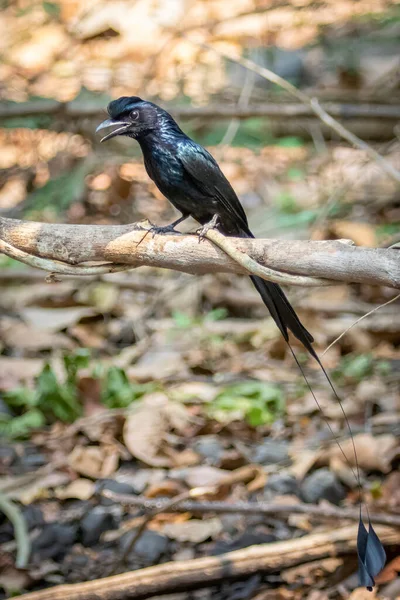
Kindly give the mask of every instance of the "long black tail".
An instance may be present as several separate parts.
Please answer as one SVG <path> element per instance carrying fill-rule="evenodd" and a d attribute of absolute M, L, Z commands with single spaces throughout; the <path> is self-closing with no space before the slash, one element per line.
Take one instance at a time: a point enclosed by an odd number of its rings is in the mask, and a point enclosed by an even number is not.
<path fill-rule="evenodd" d="M 302 324 L 283 291 L 278 284 L 264 280 L 255 276 L 250 276 L 251 280 L 271 314 L 274 320 L 286 341 L 289 342 L 288 329 L 292 332 L 295 337 L 299 340 L 313 357 L 318 361 L 318 357 L 312 345 L 314 338 Z"/>
<path fill-rule="evenodd" d="M 300 341 L 310 354 L 319 364 L 339 404 L 352 440 L 356 467 L 356 471 L 352 470 L 360 491 L 360 514 L 357 543 L 357 547 L 359 562 L 359 583 L 371 590 L 375 583 L 374 578 L 384 567 L 386 559 L 385 551 L 371 524 L 368 513 L 368 531 L 364 525 L 362 519 L 362 487 L 355 444 L 350 425 L 339 396 L 319 357 L 312 346 L 314 338 L 303 325 L 283 291 L 278 284 L 264 280 L 255 276 L 251 276 L 251 281 L 257 290 L 288 345 L 295 361 L 300 370 L 311 393 L 318 407 L 324 416 L 322 409 L 314 393 L 303 368 L 299 362 L 290 343 L 288 329 Z M 329 428 L 345 459 L 351 468 L 350 463 L 328 421 L 325 419 Z M 242 237 L 254 237 L 249 230 L 241 230 Z"/>

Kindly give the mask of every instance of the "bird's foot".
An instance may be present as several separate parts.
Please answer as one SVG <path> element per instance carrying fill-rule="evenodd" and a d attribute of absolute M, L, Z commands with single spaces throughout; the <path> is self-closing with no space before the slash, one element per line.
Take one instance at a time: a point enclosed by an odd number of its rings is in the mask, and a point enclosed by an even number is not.
<path fill-rule="evenodd" d="M 182 221 L 183 219 L 182 218 L 168 225 L 164 226 L 159 226 L 153 225 L 150 223 L 151 227 L 146 230 L 146 232 L 142 238 L 138 243 L 137 245 L 140 245 L 147 236 L 148 234 L 152 234 L 153 239 L 157 234 L 178 233 L 180 233 L 175 229 L 175 225 Z"/>
<path fill-rule="evenodd" d="M 153 237 L 158 234 L 176 233 L 180 233 L 175 229 L 175 223 L 174 223 L 164 226 L 152 226 L 150 230 L 148 231 L 153 234 L 152 235 Z"/>
<path fill-rule="evenodd" d="M 218 214 L 214 214 L 214 215 L 210 221 L 206 223 L 199 229 L 198 229 L 196 233 L 198 234 L 199 242 L 199 244 L 201 240 L 206 238 L 206 235 L 209 230 L 217 227 L 219 217 Z"/>

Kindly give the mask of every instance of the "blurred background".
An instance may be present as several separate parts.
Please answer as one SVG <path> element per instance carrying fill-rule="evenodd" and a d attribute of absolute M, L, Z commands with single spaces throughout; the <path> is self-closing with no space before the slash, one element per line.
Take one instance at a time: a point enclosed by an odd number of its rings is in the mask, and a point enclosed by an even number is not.
<path fill-rule="evenodd" d="M 27 556 L 17 563 L 12 523 L 0 514 L 0 597 L 65 582 L 76 582 L 172 560 L 217 554 L 259 543 L 294 539 L 310 532 L 336 529 L 341 522 L 307 516 L 254 516 L 180 513 L 157 516 L 135 542 L 140 510 L 100 496 L 104 490 L 150 498 L 173 497 L 198 486 L 215 486 L 210 498 L 232 503 L 252 500 L 357 506 L 355 484 L 275 325 L 247 279 L 220 274 L 200 277 L 148 268 L 111 276 L 46 282 L 44 273 L 1 256 L 0 266 L 0 494 L 15 502 L 27 527 L 23 543 Z M 280 75 L 323 105 L 335 117 L 400 170 L 400 6 L 391 0 L 120 0 L 2 1 L 0 25 L 0 216 L 51 222 L 118 224 L 147 218 L 158 224 L 170 223 L 176 213 L 146 175 L 137 143 L 118 138 L 101 147 L 94 128 L 105 118 L 107 102 L 122 95 L 136 95 L 159 103 L 173 114 L 184 131 L 211 151 L 241 199 L 256 237 L 288 239 L 351 239 L 360 246 L 388 247 L 400 241 L 400 186 L 362 150 L 352 147 L 285 91 L 220 54 L 248 58 Z M 323 359 L 337 386 L 357 439 L 366 498 L 375 511 L 400 511 L 398 456 L 400 329 L 398 301 L 366 317 L 334 344 Z M 223 599 L 346 598 L 357 585 L 355 553 L 347 559 L 330 559 L 238 584 L 229 583 L 175 595 L 173 599 Z M 314 337 L 319 354 L 361 316 L 395 297 L 395 289 L 368 285 L 338 286 L 327 289 L 288 289 L 289 298 Z M 353 460 L 342 414 L 317 366 L 294 344 L 328 420 Z M 396 598 L 400 590 L 395 547 L 387 551 L 393 566 L 383 575 L 377 597 Z M 183 227 L 193 231 L 194 221 Z"/>

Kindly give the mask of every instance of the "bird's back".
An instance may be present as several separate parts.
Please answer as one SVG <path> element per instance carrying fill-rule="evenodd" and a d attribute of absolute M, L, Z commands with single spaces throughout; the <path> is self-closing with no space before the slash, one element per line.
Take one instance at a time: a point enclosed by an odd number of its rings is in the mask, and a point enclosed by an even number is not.
<path fill-rule="evenodd" d="M 200 145 L 181 132 L 174 132 L 170 133 L 163 131 L 148 136 L 143 140 L 139 140 L 143 153 L 147 172 L 161 191 L 182 214 L 189 214 L 200 223 L 204 224 L 211 220 L 215 214 L 219 215 L 221 228 L 227 235 L 242 235 L 248 233 L 247 219 L 243 209 L 232 187 L 220 169 L 214 158 Z"/>

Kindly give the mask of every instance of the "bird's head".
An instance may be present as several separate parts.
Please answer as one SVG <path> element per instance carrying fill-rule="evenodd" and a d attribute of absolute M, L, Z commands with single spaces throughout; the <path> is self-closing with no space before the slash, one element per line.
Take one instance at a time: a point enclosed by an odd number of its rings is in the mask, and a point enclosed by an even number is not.
<path fill-rule="evenodd" d="M 96 132 L 106 128 L 113 128 L 110 132 L 101 139 L 102 142 L 120 135 L 127 136 L 136 139 L 159 127 L 163 117 L 163 113 L 168 114 L 156 105 L 150 102 L 145 101 L 138 97 L 134 96 L 130 97 L 122 97 L 109 103 L 107 110 L 109 118 L 104 121 L 97 127 Z"/>
<path fill-rule="evenodd" d="M 165 133 L 182 133 L 179 127 L 170 114 L 152 102 L 146 101 L 136 96 L 128 97 L 124 96 L 109 103 L 107 110 L 110 118 L 106 119 L 97 127 L 96 132 L 106 128 L 113 128 L 110 132 L 101 139 L 102 142 L 117 136 L 123 135 L 136 139 L 142 138 L 150 132 L 157 130 L 160 134 Z"/>

